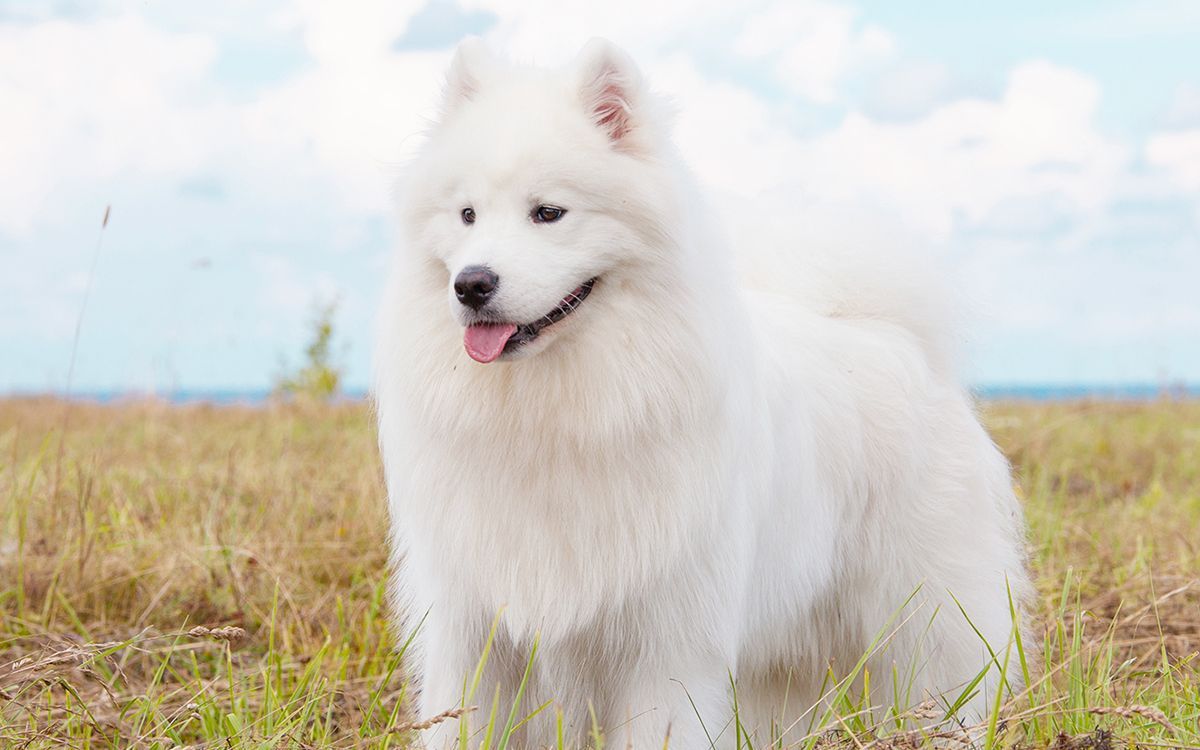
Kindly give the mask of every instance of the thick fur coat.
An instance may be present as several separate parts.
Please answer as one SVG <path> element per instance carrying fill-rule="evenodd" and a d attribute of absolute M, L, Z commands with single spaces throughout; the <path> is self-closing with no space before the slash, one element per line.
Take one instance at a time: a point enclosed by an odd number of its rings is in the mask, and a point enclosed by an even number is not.
<path fill-rule="evenodd" d="M 936 697 L 949 705 L 982 672 L 958 718 L 982 716 L 1002 684 L 1001 667 L 1029 586 L 1023 560 L 1022 522 L 1007 463 L 984 431 L 954 370 L 950 328 L 929 277 L 881 252 L 869 261 L 822 256 L 799 236 L 778 237 L 772 249 L 739 248 L 764 259 L 758 285 L 739 284 L 731 251 L 671 145 L 664 110 L 621 51 L 597 40 L 564 70 L 523 69 L 492 58 L 475 42 L 461 47 L 449 74 L 442 115 L 406 175 L 402 192 L 403 238 L 387 288 L 376 358 L 376 398 L 391 510 L 397 612 L 416 635 L 412 652 L 422 718 L 471 701 L 487 710 L 498 692 L 504 717 L 537 643 L 522 706 L 555 705 L 521 729 L 521 745 L 552 744 L 554 710 L 561 710 L 569 741 L 583 746 L 595 723 L 618 748 L 731 746 L 735 685 L 740 723 L 757 740 L 803 734 L 845 677 L 855 697 L 866 688 L 877 715 Z M 497 281 L 478 310 L 462 288 L 464 269 L 485 268 Z M 427 733 L 434 747 L 458 737 L 454 721 Z M 479 686 L 467 696 L 490 633 L 493 641 Z M 505 331 L 551 319 L 531 337 Z"/>

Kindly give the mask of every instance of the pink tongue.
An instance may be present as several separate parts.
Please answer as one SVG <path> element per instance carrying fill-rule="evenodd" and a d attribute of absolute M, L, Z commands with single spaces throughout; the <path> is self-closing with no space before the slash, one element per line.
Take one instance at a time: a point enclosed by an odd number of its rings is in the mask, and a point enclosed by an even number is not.
<path fill-rule="evenodd" d="M 467 326 L 464 337 L 464 344 L 466 351 L 471 358 L 481 363 L 488 363 L 493 361 L 501 355 L 508 340 L 516 332 L 517 328 L 516 324 L 506 323 L 504 324 L 477 324 Z"/>

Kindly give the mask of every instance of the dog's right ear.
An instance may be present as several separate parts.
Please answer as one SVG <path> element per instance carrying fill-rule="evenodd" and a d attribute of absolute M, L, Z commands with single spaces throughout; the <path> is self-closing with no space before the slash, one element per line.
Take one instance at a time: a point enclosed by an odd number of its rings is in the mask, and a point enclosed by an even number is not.
<path fill-rule="evenodd" d="M 448 72 L 444 87 L 441 110 L 443 120 L 449 117 L 461 106 L 477 95 L 490 70 L 496 67 L 497 61 L 479 37 L 468 37 L 458 45 Z"/>
<path fill-rule="evenodd" d="M 616 148 L 629 151 L 637 150 L 639 124 L 644 120 L 641 110 L 643 102 L 641 75 L 633 61 L 618 47 L 607 40 L 596 38 L 589 41 L 578 55 L 575 65 L 578 71 L 580 92 L 583 104 L 594 124 L 605 133 Z"/>

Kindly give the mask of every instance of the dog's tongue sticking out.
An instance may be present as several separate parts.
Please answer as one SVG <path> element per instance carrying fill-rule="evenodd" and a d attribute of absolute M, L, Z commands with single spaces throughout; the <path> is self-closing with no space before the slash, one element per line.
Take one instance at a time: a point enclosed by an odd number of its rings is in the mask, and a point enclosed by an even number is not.
<path fill-rule="evenodd" d="M 467 327 L 464 336 L 464 343 L 466 351 L 471 358 L 481 363 L 490 363 L 500 356 L 508 340 L 517 331 L 517 325 L 509 323 L 502 324 L 474 324 Z"/>

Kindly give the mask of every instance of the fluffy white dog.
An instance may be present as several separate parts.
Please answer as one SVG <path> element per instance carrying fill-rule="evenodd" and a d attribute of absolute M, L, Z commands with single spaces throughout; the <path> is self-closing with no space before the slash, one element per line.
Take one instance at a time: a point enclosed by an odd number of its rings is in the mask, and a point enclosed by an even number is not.
<path fill-rule="evenodd" d="M 403 192 L 403 241 L 386 294 L 377 353 L 376 398 L 393 522 L 396 604 L 415 636 L 421 715 L 431 716 L 469 700 L 482 706 L 473 726 L 481 724 L 497 693 L 505 717 L 537 643 L 521 705 L 555 701 L 514 740 L 529 747 L 551 743 L 558 709 L 570 743 L 585 745 L 595 723 L 615 748 L 732 746 L 735 693 L 740 724 L 757 742 L 800 734 L 844 691 L 878 715 L 936 697 L 963 717 L 982 715 L 1006 681 L 1002 669 L 1028 587 L 1020 516 L 1007 463 L 984 432 L 955 373 L 937 289 L 907 264 L 819 257 L 799 238 L 777 238 L 758 270 L 764 284 L 738 284 L 731 255 L 669 141 L 663 110 L 621 51 L 597 40 L 563 71 L 522 68 L 491 58 L 476 42 L 460 47 L 449 75 L 442 115 L 408 173 Z M 460 734 L 453 720 L 433 729 L 425 741 L 439 746 Z M 494 636 L 477 687 L 473 678 L 490 633 Z"/>

